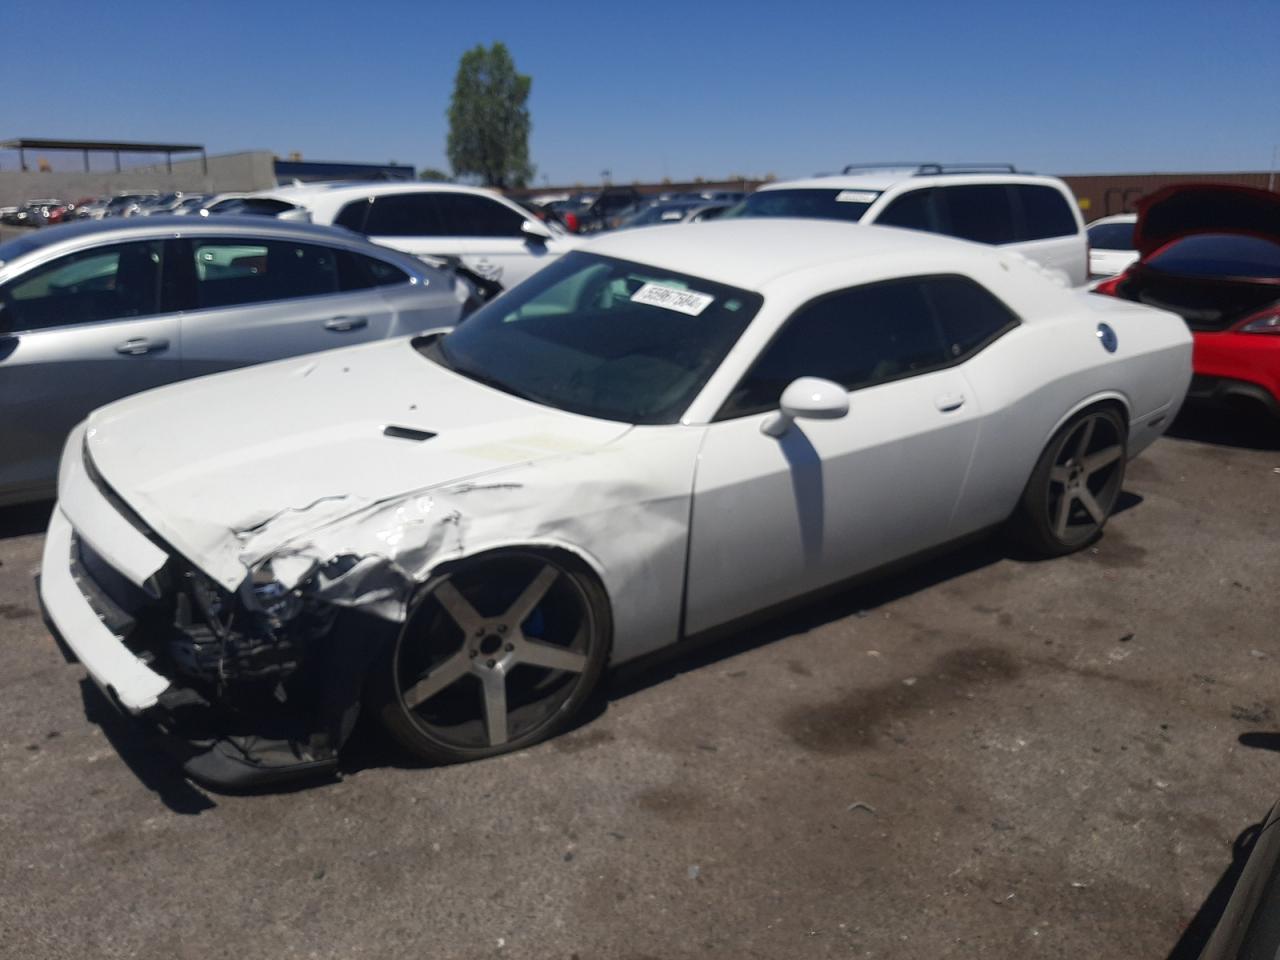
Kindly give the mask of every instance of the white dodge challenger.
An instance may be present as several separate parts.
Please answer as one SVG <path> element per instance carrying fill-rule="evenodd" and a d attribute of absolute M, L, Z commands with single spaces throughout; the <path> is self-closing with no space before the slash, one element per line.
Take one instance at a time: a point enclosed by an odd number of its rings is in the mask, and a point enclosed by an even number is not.
<path fill-rule="evenodd" d="M 433 762 L 462 761 L 520 748 L 552 735 L 572 718 L 607 668 L 974 533 L 1005 525 L 1042 555 L 1066 554 L 1097 538 L 1121 491 L 1126 462 L 1158 437 L 1177 412 L 1191 377 L 1191 338 L 1181 318 L 1137 304 L 1068 290 L 1018 255 L 916 232 L 816 221 L 738 220 L 625 231 L 570 254 L 484 307 L 454 331 L 327 352 L 165 387 L 100 408 L 67 441 L 43 560 L 40 593 L 52 630 L 120 709 L 156 719 L 181 746 L 188 776 L 227 788 L 331 769 L 361 707 L 374 711 L 406 749 Z"/>

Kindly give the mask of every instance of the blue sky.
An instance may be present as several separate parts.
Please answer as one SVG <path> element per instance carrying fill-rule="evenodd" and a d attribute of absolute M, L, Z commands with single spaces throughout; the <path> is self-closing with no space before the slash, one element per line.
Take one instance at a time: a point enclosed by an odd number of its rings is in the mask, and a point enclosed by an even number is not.
<path fill-rule="evenodd" d="M 1010 160 L 1027 169 L 1059 173 L 1167 170 L 1268 169 L 1280 137 L 1280 2 L 1028 3 L 748 4 L 700 0 L 622 4 L 563 2 L 343 2 L 130 0 L 129 4 L 11 0 L 4 15 L 7 54 L 0 63 L 0 137 L 54 137 L 204 142 L 213 153 L 259 148 L 316 160 L 389 161 L 444 168 L 447 107 L 459 55 L 478 42 L 506 41 L 521 71 L 533 75 L 531 155 L 541 183 L 593 182 L 607 168 L 617 181 L 766 174 L 805 175 L 860 160 Z"/>

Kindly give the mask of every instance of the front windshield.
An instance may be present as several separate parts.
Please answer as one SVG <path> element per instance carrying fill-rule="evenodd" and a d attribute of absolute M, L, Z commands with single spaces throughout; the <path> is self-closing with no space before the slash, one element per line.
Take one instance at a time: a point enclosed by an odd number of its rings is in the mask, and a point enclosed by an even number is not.
<path fill-rule="evenodd" d="M 878 196 L 875 191 L 805 188 L 762 190 L 752 194 L 724 213 L 722 217 L 781 217 L 852 221 L 858 221 Z"/>
<path fill-rule="evenodd" d="M 760 295 L 664 269 L 573 251 L 476 312 L 448 336 L 431 342 L 423 351 L 430 359 L 473 379 L 541 404 L 598 418 L 640 424 L 676 423 L 763 303 Z"/>

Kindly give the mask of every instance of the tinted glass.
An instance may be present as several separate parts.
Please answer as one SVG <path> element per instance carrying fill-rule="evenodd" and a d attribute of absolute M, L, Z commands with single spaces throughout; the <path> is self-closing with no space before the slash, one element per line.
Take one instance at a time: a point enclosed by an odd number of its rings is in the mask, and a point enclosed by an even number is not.
<path fill-rule="evenodd" d="M 336 293 L 340 288 L 336 251 L 315 245 L 281 240 L 204 238 L 191 240 L 194 256 L 197 309 L 266 302 Z"/>
<path fill-rule="evenodd" d="M 377 286 L 392 285 L 409 281 L 409 275 L 397 267 L 375 258 L 362 256 L 357 254 L 347 254 L 359 262 L 364 270 L 372 277 L 373 284 Z"/>
<path fill-rule="evenodd" d="M 921 281 L 927 297 L 941 324 L 946 343 L 946 351 L 949 359 L 958 359 L 977 350 L 1019 322 L 1011 310 L 979 284 L 967 278 L 958 276 L 927 277 Z"/>
<path fill-rule="evenodd" d="M 1204 234 L 1189 237 L 1171 243 L 1147 259 L 1148 265 L 1166 273 L 1211 277 L 1280 278 L 1280 244 L 1273 240 L 1241 235 L 1221 234 Z"/>
<path fill-rule="evenodd" d="M 675 423 L 761 306 L 759 295 L 698 278 L 623 261 L 577 252 L 568 254 L 476 312 L 451 334 L 425 348 L 428 357 L 469 377 L 542 404 L 595 417 L 631 423 Z"/>
<path fill-rule="evenodd" d="M 946 222 L 942 231 L 952 236 L 987 244 L 1000 244 L 1013 242 L 1016 237 L 1013 212 L 1008 187 L 1002 184 L 948 187 L 941 191 L 946 210 Z"/>
<path fill-rule="evenodd" d="M 442 236 L 522 237 L 522 227 L 526 217 L 516 211 L 485 197 L 471 194 L 441 193 L 436 195 L 439 206 Z"/>
<path fill-rule="evenodd" d="M 359 233 L 366 233 L 365 220 L 372 202 L 366 198 L 346 204 L 334 219 L 334 224 Z"/>
<path fill-rule="evenodd" d="M 1074 235 L 1078 232 L 1078 226 L 1066 197 L 1055 188 L 1042 185 L 1019 184 L 1011 186 L 1021 204 L 1023 225 L 1019 240 L 1035 240 Z"/>
<path fill-rule="evenodd" d="M 1131 222 L 1113 222 L 1090 226 L 1087 231 L 1089 244 L 1095 249 L 1129 251 L 1134 249 L 1133 239 L 1135 224 Z"/>
<path fill-rule="evenodd" d="M 742 202 L 725 213 L 724 217 L 791 217 L 859 221 L 875 197 L 864 191 L 844 191 L 833 189 L 780 189 L 760 191 L 750 195 Z M 842 194 L 846 199 L 839 199 Z"/>
<path fill-rule="evenodd" d="M 908 191 L 892 201 L 876 219 L 876 224 L 933 232 L 941 232 L 936 201 L 937 192 L 934 188 Z"/>
<path fill-rule="evenodd" d="M 824 297 L 800 309 L 761 355 L 727 401 L 719 417 L 726 418 L 775 409 L 785 387 L 800 376 L 822 377 L 853 390 L 922 372 L 945 364 L 949 359 L 939 327 L 920 280 L 914 278 L 849 289 Z"/>
<path fill-rule="evenodd" d="M 140 317 L 159 313 L 159 289 L 163 251 L 163 241 L 148 241 L 99 247 L 66 256 L 32 270 L 6 285 L 0 293 L 4 309 L 0 313 L 0 330 L 14 332 L 106 320 Z"/>
<path fill-rule="evenodd" d="M 210 212 L 228 215 L 276 216 L 284 212 L 295 209 L 293 204 L 279 200 L 267 198 L 251 198 L 247 197 L 227 200 L 217 204 L 210 208 Z"/>
<path fill-rule="evenodd" d="M 364 232 L 371 236 L 443 236 L 438 203 L 439 193 L 409 193 L 372 198 L 365 225 Z"/>

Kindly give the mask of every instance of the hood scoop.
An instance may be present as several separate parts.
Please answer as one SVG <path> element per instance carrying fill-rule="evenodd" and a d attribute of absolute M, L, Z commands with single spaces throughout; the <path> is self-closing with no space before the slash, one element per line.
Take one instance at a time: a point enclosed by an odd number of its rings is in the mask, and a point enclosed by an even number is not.
<path fill-rule="evenodd" d="M 383 435 L 387 437 L 411 441 L 420 442 L 434 438 L 437 434 L 432 432 L 398 425 L 386 425 L 382 431 Z"/>

